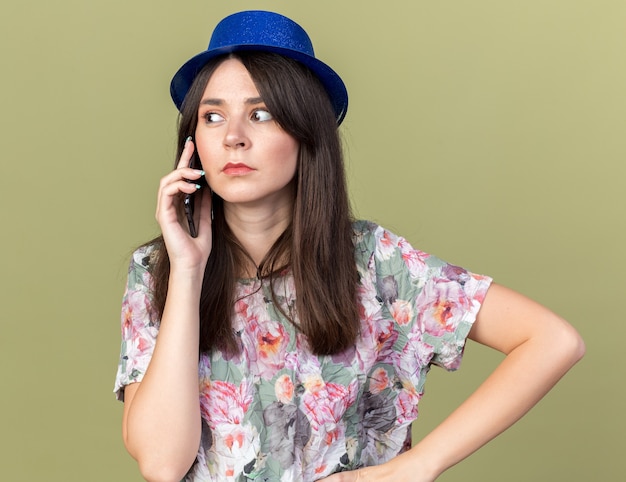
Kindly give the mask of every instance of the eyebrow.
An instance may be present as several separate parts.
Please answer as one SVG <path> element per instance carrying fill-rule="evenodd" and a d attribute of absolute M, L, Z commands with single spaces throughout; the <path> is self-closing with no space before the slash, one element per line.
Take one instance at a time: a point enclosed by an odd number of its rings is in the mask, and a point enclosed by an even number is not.
<path fill-rule="evenodd" d="M 222 106 L 225 102 L 221 99 L 211 98 L 201 99 L 200 105 Z M 258 97 L 246 98 L 244 101 L 245 104 L 249 105 L 253 105 L 262 104 L 264 101 L 260 96 Z"/>

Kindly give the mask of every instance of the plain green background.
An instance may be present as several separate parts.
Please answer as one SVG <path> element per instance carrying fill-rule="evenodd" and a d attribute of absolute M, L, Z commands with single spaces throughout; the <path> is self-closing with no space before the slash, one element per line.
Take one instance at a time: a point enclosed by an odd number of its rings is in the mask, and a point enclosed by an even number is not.
<path fill-rule="evenodd" d="M 345 140 L 350 186 L 357 216 L 377 221 L 408 238 L 414 245 L 508 285 L 548 305 L 578 328 L 587 342 L 587 357 L 519 424 L 439 479 L 443 481 L 565 481 L 618 480 L 623 474 L 624 424 L 624 289 L 626 117 L 626 4 L 623 0 L 463 1 L 268 1 L 60 0 L 55 2 L 4 0 L 0 8 L 1 87 L 0 92 L 2 269 L 0 351 L 0 481 L 139 481 L 135 462 L 125 453 L 120 436 L 121 405 L 111 394 L 119 350 L 119 310 L 129 255 L 133 247 L 158 233 L 154 217 L 156 186 L 173 162 L 176 112 L 169 98 L 169 79 L 185 60 L 205 48 L 212 28 L 225 15 L 246 8 L 274 9 L 293 17 L 311 33 L 318 55 L 342 74 L 350 93 L 350 109 L 341 130 Z M 488 374 L 500 357 L 472 344 L 459 372 L 432 371 L 414 435 L 417 439 L 437 424 Z"/>

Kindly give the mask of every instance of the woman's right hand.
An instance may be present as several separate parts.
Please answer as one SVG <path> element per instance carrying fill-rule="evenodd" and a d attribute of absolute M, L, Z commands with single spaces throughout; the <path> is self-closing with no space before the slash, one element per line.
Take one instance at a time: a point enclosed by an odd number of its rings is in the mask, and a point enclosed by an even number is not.
<path fill-rule="evenodd" d="M 125 389 L 124 399 L 123 438 L 128 451 L 138 461 L 141 473 L 146 480 L 181 480 L 192 465 L 197 453 L 201 438 L 201 417 L 199 401 L 198 367 L 199 351 L 199 306 L 205 267 L 212 247 L 211 218 L 211 194 L 208 187 L 198 190 L 195 185 L 202 172 L 188 167 L 194 151 L 194 142 L 187 141 L 175 169 L 161 179 L 158 195 L 156 218 L 160 225 L 170 261 L 167 297 L 160 320 L 158 333 L 150 361 L 140 382 L 130 384 Z M 189 234 L 187 220 L 183 211 L 183 197 L 194 192 L 197 213 L 198 237 L 194 238 Z"/>
<path fill-rule="evenodd" d="M 195 181 L 201 178 L 202 171 L 188 167 L 195 148 L 193 142 L 190 138 L 185 145 L 176 168 L 161 179 L 159 187 L 156 214 L 156 218 L 160 226 L 168 252 L 172 268 L 192 269 L 199 268 L 203 269 L 208 259 L 212 245 L 211 218 L 211 193 L 208 187 L 197 188 L 196 183 L 187 181 Z M 185 215 L 183 209 L 183 199 L 185 195 L 195 193 L 195 199 L 198 236 L 194 238 L 190 235 Z"/>

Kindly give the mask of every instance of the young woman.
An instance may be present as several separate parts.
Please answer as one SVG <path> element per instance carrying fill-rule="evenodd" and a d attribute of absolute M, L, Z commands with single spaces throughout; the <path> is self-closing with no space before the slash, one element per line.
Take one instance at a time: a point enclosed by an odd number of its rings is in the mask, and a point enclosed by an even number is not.
<path fill-rule="evenodd" d="M 156 215 L 163 235 L 139 248 L 132 258 L 122 312 L 122 351 L 115 390 L 124 403 L 123 436 L 127 449 L 136 460 L 145 479 L 152 481 L 262 480 L 267 481 L 432 481 L 518 420 L 582 357 L 585 348 L 576 330 L 548 309 L 479 275 L 451 265 L 410 246 L 407 241 L 374 224 L 351 219 L 337 128 L 347 110 L 347 93 L 339 75 L 315 57 L 307 34 L 293 21 L 271 12 L 249 11 L 228 16 L 215 29 L 208 49 L 187 62 L 172 79 L 172 97 L 180 111 L 179 154 L 174 170 L 160 182 Z M 506 353 L 505 359 L 472 396 L 431 433 L 411 448 L 410 432 L 427 373 L 433 363 L 450 370 L 458 368 L 467 338 Z M 182 206 L 192 199 L 196 211 L 188 220 Z"/>

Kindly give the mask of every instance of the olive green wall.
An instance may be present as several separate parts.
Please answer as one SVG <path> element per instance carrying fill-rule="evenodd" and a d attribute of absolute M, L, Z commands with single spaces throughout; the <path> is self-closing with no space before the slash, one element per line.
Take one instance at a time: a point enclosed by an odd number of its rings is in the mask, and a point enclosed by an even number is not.
<path fill-rule="evenodd" d="M 621 0 L 465 1 L 256 1 L 72 0 L 11 2 L 0 5 L 0 128 L 2 160 L 0 170 L 2 272 L 0 343 L 0 481 L 139 481 L 136 465 L 125 453 L 120 438 L 121 404 L 114 401 L 112 390 L 119 345 L 119 307 L 130 250 L 158 232 L 153 216 L 157 181 L 171 166 L 176 113 L 168 94 L 169 79 L 182 62 L 206 46 L 211 29 L 222 16 L 246 8 L 272 8 L 295 18 L 311 33 L 318 55 L 342 74 L 351 94 L 349 114 L 343 126 L 351 188 L 357 213 L 406 236 L 416 246 L 496 279 L 539 300 L 570 320 L 584 334 L 588 355 L 520 424 L 439 479 L 443 481 L 562 481 L 615 480 L 622 471 L 625 435 L 622 341 L 626 336 L 623 310 L 625 261 L 626 57 L 626 3 Z M 500 357 L 472 345 L 458 374 L 433 370 L 415 432 L 417 438 L 434 426 L 485 376 Z"/>

